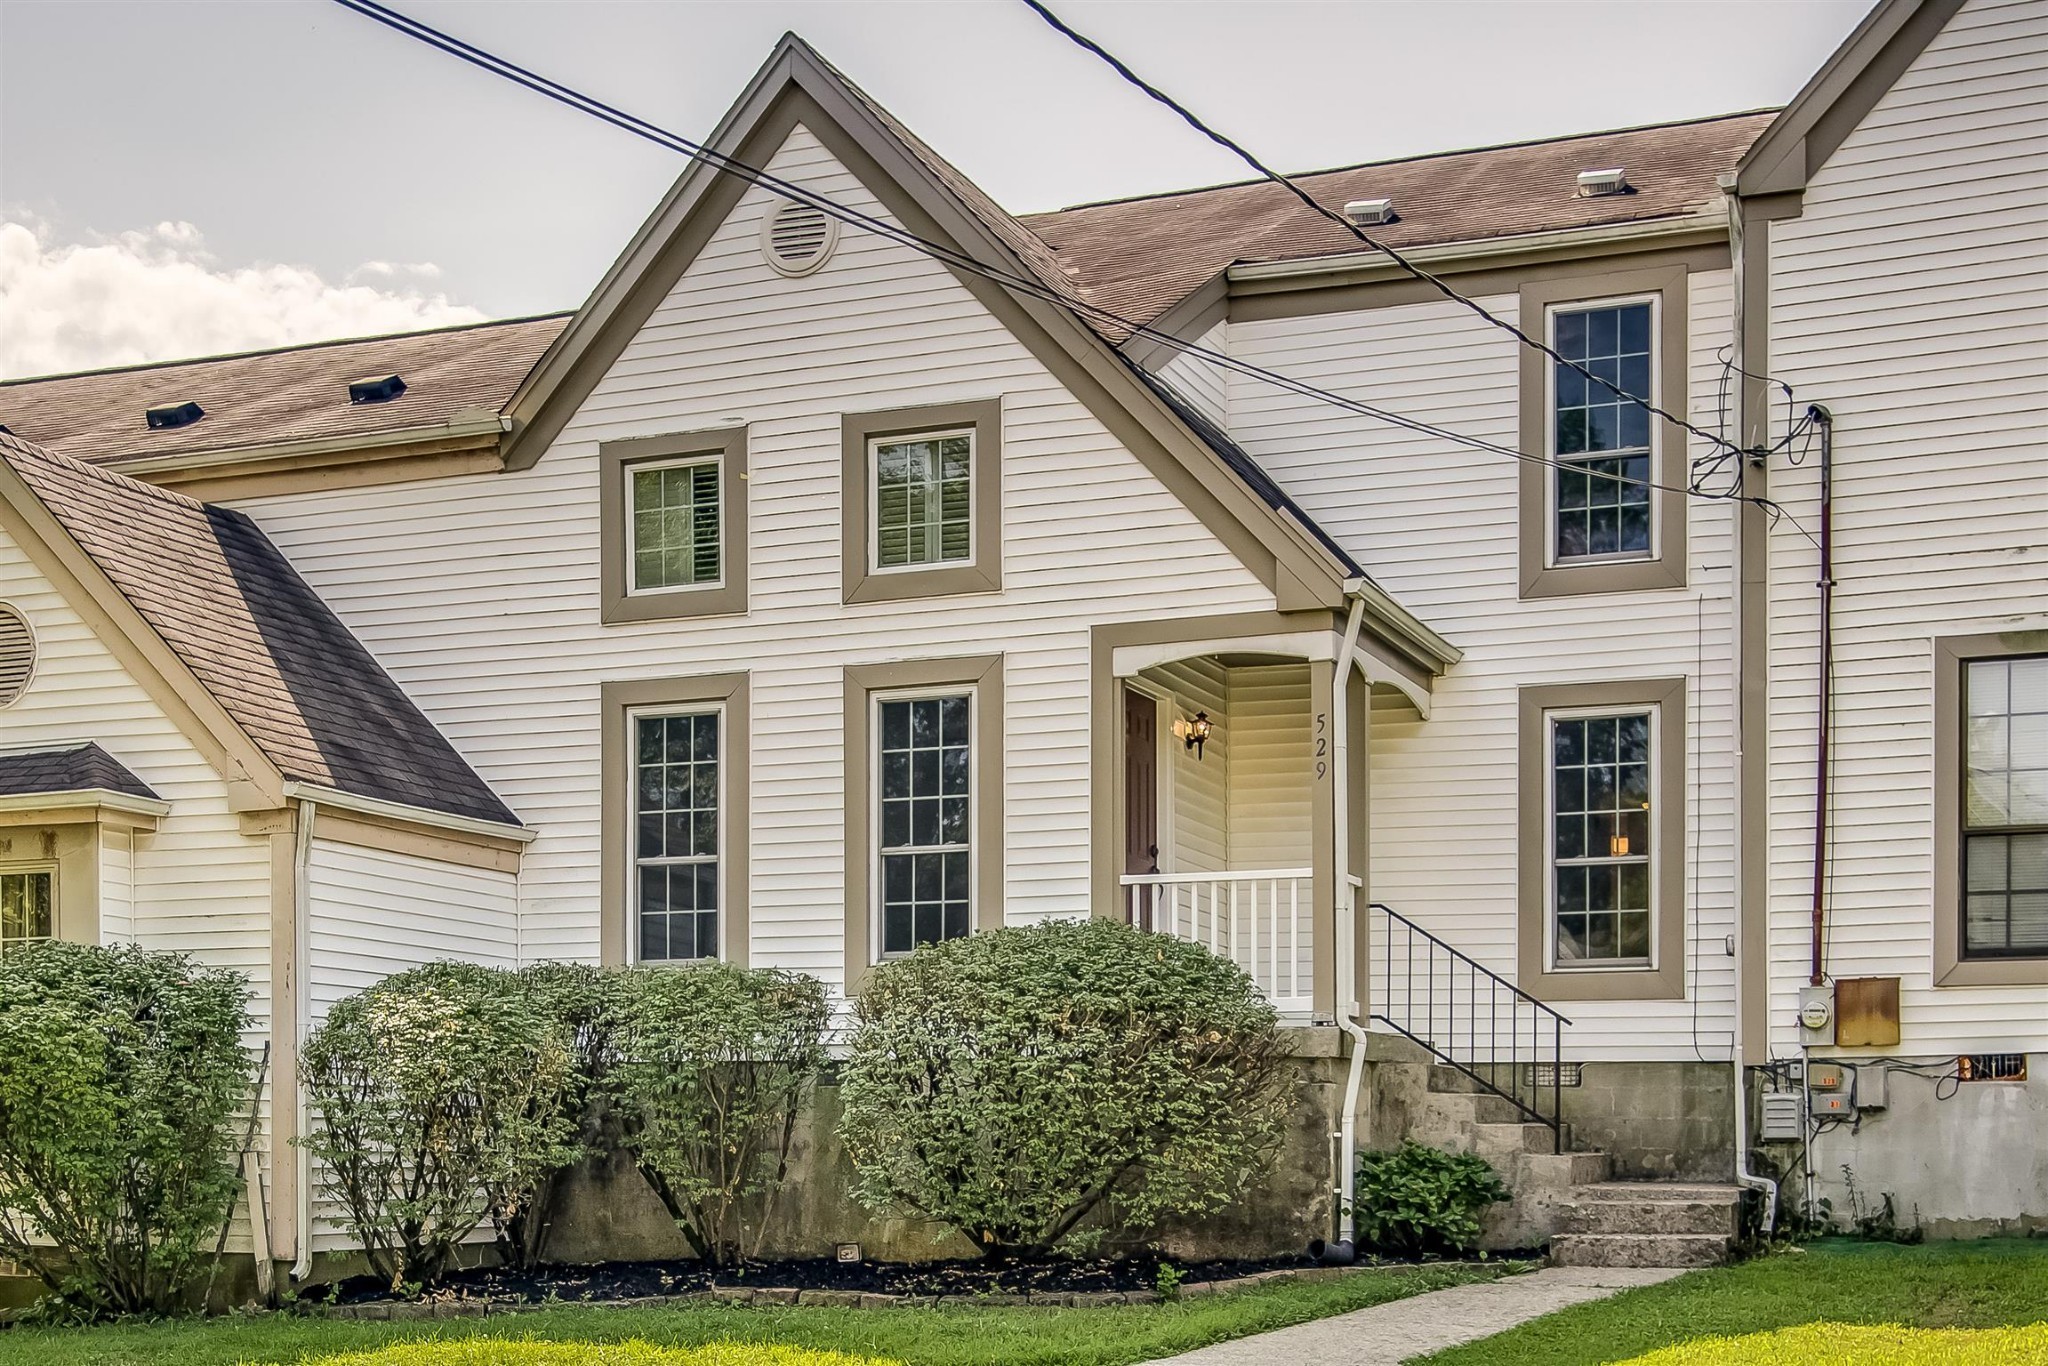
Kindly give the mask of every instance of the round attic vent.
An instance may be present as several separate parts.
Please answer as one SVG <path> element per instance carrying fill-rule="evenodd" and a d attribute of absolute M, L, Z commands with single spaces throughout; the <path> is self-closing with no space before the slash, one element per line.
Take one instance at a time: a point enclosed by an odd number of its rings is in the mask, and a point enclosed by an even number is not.
<path fill-rule="evenodd" d="M 0 708 L 5 708 L 17 700 L 27 688 L 32 677 L 36 658 L 35 637 L 25 618 L 12 607 L 0 602 Z"/>
<path fill-rule="evenodd" d="M 777 271 L 788 276 L 806 275 L 820 268 L 830 256 L 838 235 L 839 222 L 821 210 L 805 204 L 785 203 L 770 213 L 764 221 L 762 231 L 762 248 L 767 262 Z"/>

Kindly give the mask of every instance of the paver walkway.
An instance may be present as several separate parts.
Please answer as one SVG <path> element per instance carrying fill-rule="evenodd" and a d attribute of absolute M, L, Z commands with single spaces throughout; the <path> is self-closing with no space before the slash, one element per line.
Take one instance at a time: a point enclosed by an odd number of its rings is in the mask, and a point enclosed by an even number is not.
<path fill-rule="evenodd" d="M 1153 1366 L 1334 1366 L 1393 1366 L 1412 1357 L 1501 1332 L 1523 1322 L 1574 1304 L 1605 1298 L 1626 1289 L 1653 1284 L 1684 1273 L 1674 1269 L 1551 1267 L 1492 1281 L 1459 1286 L 1211 1346 L 1171 1358 Z"/>

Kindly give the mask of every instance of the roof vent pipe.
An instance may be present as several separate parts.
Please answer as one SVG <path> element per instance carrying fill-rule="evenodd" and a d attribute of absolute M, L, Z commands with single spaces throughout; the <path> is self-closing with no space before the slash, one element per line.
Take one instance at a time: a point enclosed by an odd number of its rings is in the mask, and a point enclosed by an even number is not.
<path fill-rule="evenodd" d="M 206 414 L 197 402 L 189 400 L 146 408 L 146 421 L 149 428 L 155 430 L 178 428 L 189 425 L 199 420 Z"/>
<path fill-rule="evenodd" d="M 1390 197 L 1352 201 L 1344 205 L 1344 214 L 1353 223 L 1360 226 L 1373 226 L 1394 222 L 1397 217 Z"/>
<path fill-rule="evenodd" d="M 351 404 L 383 403 L 394 399 L 406 392 L 407 386 L 398 374 L 365 378 L 352 381 L 347 385 Z"/>
<path fill-rule="evenodd" d="M 1576 178 L 1579 197 L 1593 197 L 1632 193 L 1634 188 L 1628 184 L 1624 167 L 1607 168 L 1580 172 Z"/>

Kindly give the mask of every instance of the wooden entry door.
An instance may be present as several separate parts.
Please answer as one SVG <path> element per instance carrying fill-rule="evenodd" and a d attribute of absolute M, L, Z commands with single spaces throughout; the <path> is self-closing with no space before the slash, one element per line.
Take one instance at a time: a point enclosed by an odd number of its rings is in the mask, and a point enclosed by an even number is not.
<path fill-rule="evenodd" d="M 1124 872 L 1128 875 L 1158 874 L 1159 811 L 1158 806 L 1158 703 L 1150 696 L 1126 685 L 1123 689 L 1125 840 Z"/>

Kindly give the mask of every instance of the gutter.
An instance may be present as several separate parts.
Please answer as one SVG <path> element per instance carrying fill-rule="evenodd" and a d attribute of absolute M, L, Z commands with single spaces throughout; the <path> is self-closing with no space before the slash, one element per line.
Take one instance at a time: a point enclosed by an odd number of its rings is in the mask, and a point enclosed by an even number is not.
<path fill-rule="evenodd" d="M 1465 266 L 1477 269 L 1533 254 L 1569 253 L 1607 246 L 1628 246 L 1640 249 L 1727 241 L 1728 222 L 1725 210 L 1717 204 L 1706 208 L 1671 216 L 1550 231 L 1465 240 L 1401 249 L 1403 257 L 1424 267 Z M 1272 282 L 1291 288 L 1318 276 L 1346 276 L 1340 283 L 1368 283 L 1382 278 L 1406 280 L 1414 278 L 1377 251 L 1359 251 L 1327 256 L 1234 264 L 1225 272 L 1230 284 Z"/>
<path fill-rule="evenodd" d="M 363 455 L 421 443 L 474 439 L 479 447 L 494 443 L 511 428 L 510 419 L 490 410 L 474 408 L 459 412 L 443 423 L 364 434 L 349 434 L 171 454 L 118 457 L 98 463 L 100 467 L 142 478 L 164 473 L 207 472 L 274 460 L 300 460 L 336 454 Z"/>
<path fill-rule="evenodd" d="M 160 799 L 146 798 L 104 788 L 92 788 L 50 792 L 7 794 L 0 797 L 0 811 L 70 809 L 89 807 L 148 817 L 163 817 L 171 811 L 171 803 Z"/>
<path fill-rule="evenodd" d="M 532 828 L 436 811 L 403 803 L 368 797 L 325 786 L 289 780 L 282 786 L 283 797 L 307 804 L 309 810 L 313 803 L 360 815 L 433 828 L 467 836 L 495 838 L 525 844 L 537 838 L 539 832 Z"/>
<path fill-rule="evenodd" d="M 309 925 L 310 866 L 317 805 L 303 796 L 299 799 L 295 837 L 293 914 L 294 930 L 292 1059 L 297 1115 L 296 1131 L 302 1140 L 309 1134 L 309 1109 L 303 1063 L 303 1044 L 310 1031 L 310 992 L 307 978 L 310 958 Z M 292 1281 L 303 1282 L 310 1272 L 312 1261 L 313 1203 L 312 1190 L 313 1166 L 311 1149 L 302 1142 L 297 1151 L 296 1259 L 289 1273 Z"/>

